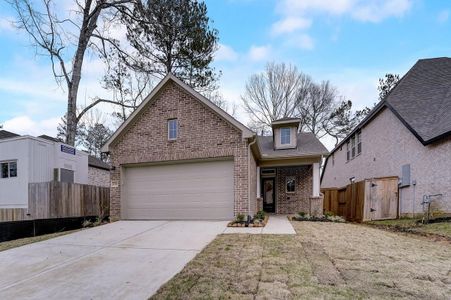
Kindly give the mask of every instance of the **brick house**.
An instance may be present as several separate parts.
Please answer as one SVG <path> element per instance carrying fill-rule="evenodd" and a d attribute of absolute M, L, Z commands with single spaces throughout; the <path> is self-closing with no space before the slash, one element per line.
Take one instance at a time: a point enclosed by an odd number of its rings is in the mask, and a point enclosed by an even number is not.
<path fill-rule="evenodd" d="M 423 213 L 423 196 L 438 195 L 431 198 L 431 209 L 451 214 L 451 58 L 420 59 L 406 74 L 384 100 L 380 102 L 360 124 L 342 141 L 333 149 L 326 160 L 322 176 L 321 188 L 340 188 L 349 184 L 351 180 L 358 181 L 375 178 L 395 176 L 399 178 L 398 193 L 399 201 L 398 214 L 410 216 Z"/>
<path fill-rule="evenodd" d="M 113 219 L 231 219 L 238 214 L 253 215 L 260 209 L 276 213 L 293 213 L 301 211 L 320 214 L 322 210 L 322 199 L 320 195 L 320 165 L 322 157 L 328 153 L 325 147 L 311 133 L 298 133 L 299 119 L 284 119 L 273 122 L 273 136 L 259 136 L 174 76 L 169 73 L 155 88 L 132 115 L 118 129 L 101 150 L 110 154 L 112 166 L 111 179 L 111 215 Z"/>

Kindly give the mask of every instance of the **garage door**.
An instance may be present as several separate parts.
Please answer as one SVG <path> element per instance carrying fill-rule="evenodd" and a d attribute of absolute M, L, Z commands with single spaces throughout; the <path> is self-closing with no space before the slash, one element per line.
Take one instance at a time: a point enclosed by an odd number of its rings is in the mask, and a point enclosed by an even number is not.
<path fill-rule="evenodd" d="M 125 168 L 122 204 L 122 218 L 127 219 L 233 219 L 234 190 L 233 185 L 233 161 L 210 161 L 202 162 Z"/>

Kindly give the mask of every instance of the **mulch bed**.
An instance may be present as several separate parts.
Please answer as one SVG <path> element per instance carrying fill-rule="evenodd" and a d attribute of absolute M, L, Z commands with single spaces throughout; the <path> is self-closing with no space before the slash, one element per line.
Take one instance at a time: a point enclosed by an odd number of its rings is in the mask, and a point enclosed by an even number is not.
<path fill-rule="evenodd" d="M 229 222 L 227 226 L 230 227 L 263 227 L 267 224 L 269 217 L 267 216 L 265 216 L 264 220 L 263 220 L 259 223 L 251 223 L 247 224 L 246 222 L 239 222 L 233 221 Z"/>

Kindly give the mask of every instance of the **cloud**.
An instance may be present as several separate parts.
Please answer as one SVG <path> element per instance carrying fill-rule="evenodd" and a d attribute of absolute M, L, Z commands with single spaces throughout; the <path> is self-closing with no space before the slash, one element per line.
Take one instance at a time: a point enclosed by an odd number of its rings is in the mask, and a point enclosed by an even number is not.
<path fill-rule="evenodd" d="M 369 3 L 362 3 L 355 6 L 351 12 L 351 16 L 356 19 L 361 21 L 365 21 L 377 23 L 387 18 L 392 17 L 402 17 L 410 8 L 412 4 L 410 0 L 390 0 L 388 1 L 369 1 Z"/>
<path fill-rule="evenodd" d="M 263 46 L 257 46 L 253 45 L 250 49 L 248 54 L 249 58 L 253 61 L 261 61 L 267 59 L 270 53 L 270 47 L 269 45 Z"/>
<path fill-rule="evenodd" d="M 286 18 L 292 18 L 296 16 L 306 17 L 311 14 L 326 14 L 338 16 L 343 15 L 347 15 L 356 20 L 366 22 L 379 22 L 387 18 L 394 17 L 401 17 L 412 7 L 412 0 L 336 0 L 332 1 L 328 0 L 305 0 L 301 1 L 295 0 L 282 0 L 275 9 Z"/>
<path fill-rule="evenodd" d="M 306 29 L 310 27 L 312 22 L 310 19 L 308 19 L 301 17 L 288 17 L 284 19 L 274 23 L 272 26 L 271 33 L 274 35 L 278 35 L 286 33 L 290 33 L 297 30 L 302 29 Z"/>
<path fill-rule="evenodd" d="M 9 17 L 0 16 L 0 33 L 2 33 L 11 32 L 15 30 L 15 28 L 13 24 L 13 18 Z"/>
<path fill-rule="evenodd" d="M 449 10 L 444 10 L 440 12 L 437 17 L 437 21 L 440 23 L 446 23 L 449 18 Z"/>
<path fill-rule="evenodd" d="M 28 116 L 20 116 L 7 120 L 3 124 L 3 128 L 6 130 L 23 135 L 28 135 L 37 136 L 42 134 L 46 134 L 52 136 L 56 136 L 57 132 L 57 126 L 60 120 L 58 117 L 41 120 L 39 121 L 33 120 Z"/>
<path fill-rule="evenodd" d="M 287 45 L 297 48 L 305 50 L 310 50 L 314 49 L 314 41 L 310 35 L 306 34 L 300 34 L 290 38 L 287 42 Z"/>
<path fill-rule="evenodd" d="M 236 61 L 238 57 L 238 55 L 232 47 L 223 44 L 219 44 L 219 49 L 216 51 L 215 56 L 215 60 L 218 61 Z"/>

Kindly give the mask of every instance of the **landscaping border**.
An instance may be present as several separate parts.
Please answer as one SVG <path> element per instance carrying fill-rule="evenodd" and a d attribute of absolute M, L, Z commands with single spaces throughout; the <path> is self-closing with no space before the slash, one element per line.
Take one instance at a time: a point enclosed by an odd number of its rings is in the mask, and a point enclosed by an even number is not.
<path fill-rule="evenodd" d="M 235 220 L 228 223 L 227 226 L 228 227 L 256 227 L 260 228 L 265 227 L 268 221 L 269 217 L 268 215 L 265 215 L 264 221 L 263 219 L 262 222 L 257 224 L 244 222 L 236 222 Z"/>
<path fill-rule="evenodd" d="M 18 221 L 4 222 L 0 222 L 0 242 L 8 241 L 16 239 L 31 237 L 52 233 L 71 230 L 79 229 L 83 227 L 83 223 L 87 220 L 94 222 L 97 220 L 98 216 L 88 216 L 84 217 L 57 218 L 51 219 L 41 219 Z"/>

